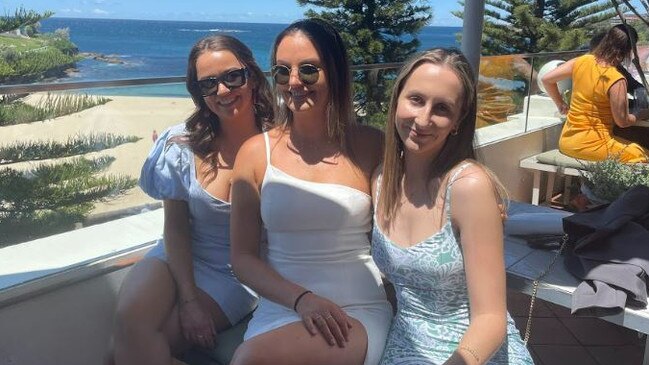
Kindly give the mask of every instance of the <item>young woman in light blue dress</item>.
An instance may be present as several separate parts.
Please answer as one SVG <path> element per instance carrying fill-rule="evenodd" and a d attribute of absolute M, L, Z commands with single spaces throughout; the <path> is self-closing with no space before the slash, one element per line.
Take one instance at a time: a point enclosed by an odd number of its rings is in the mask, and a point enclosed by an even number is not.
<path fill-rule="evenodd" d="M 386 146 L 383 165 L 375 174 L 373 181 L 375 216 L 372 238 L 372 255 L 379 268 L 396 289 L 398 309 L 390 331 L 381 363 L 385 365 L 400 364 L 534 364 L 506 310 L 506 291 L 503 243 L 503 189 L 493 174 L 474 160 L 473 142 L 475 129 L 476 89 L 470 65 L 459 51 L 436 49 L 418 55 L 407 62 L 395 81 L 386 128 Z"/>
<path fill-rule="evenodd" d="M 211 348 L 215 346 L 218 333 L 238 322 L 256 307 L 257 295 L 240 283 L 232 272 L 230 264 L 230 181 L 235 156 L 242 142 L 261 131 L 264 124 L 271 121 L 273 115 L 269 85 L 248 48 L 235 38 L 218 35 L 202 39 L 191 50 L 188 61 L 187 88 L 197 108 L 185 123 L 172 127 L 160 134 L 142 169 L 139 186 L 150 196 L 164 201 L 164 237 L 145 257 L 132 268 L 123 283 L 119 294 L 114 337 L 114 353 L 109 361 L 118 364 L 172 364 L 172 357 L 193 346 Z"/>

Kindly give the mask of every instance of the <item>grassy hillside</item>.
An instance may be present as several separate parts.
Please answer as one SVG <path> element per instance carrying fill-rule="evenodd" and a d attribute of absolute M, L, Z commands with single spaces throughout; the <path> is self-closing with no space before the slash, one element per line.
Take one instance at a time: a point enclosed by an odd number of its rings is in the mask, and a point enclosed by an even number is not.
<path fill-rule="evenodd" d="M 65 69 L 73 66 L 76 61 L 80 60 L 77 47 L 67 38 L 67 32 L 61 31 L 56 33 L 40 34 L 30 37 L 22 37 L 6 35 L 0 35 L 0 83 L 20 83 L 37 81 L 45 77 L 62 76 Z"/>

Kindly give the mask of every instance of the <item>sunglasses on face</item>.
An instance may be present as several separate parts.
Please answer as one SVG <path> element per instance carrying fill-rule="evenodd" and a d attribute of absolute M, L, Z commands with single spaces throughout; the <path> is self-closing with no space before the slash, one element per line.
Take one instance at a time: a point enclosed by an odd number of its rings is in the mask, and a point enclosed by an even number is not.
<path fill-rule="evenodd" d="M 222 83 L 230 90 L 240 87 L 246 84 L 249 74 L 247 68 L 242 68 L 240 69 L 232 70 L 216 77 L 210 77 L 196 81 L 196 83 L 201 92 L 202 96 L 206 97 L 218 93 L 218 85 Z"/>
<path fill-rule="evenodd" d="M 298 74 L 299 80 L 303 83 L 307 85 L 311 85 L 317 82 L 319 78 L 319 71 L 322 69 L 312 64 L 303 64 L 298 67 Z M 271 74 L 275 83 L 281 85 L 285 85 L 289 83 L 292 68 L 284 65 L 274 65 L 271 70 Z"/>

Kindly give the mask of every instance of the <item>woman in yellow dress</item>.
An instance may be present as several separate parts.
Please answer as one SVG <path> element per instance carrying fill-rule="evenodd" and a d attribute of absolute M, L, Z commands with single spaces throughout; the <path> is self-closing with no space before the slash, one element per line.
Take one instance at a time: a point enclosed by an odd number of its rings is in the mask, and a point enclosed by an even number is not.
<path fill-rule="evenodd" d="M 607 33 L 600 43 L 591 53 L 569 60 L 544 76 L 542 80 L 547 91 L 561 113 L 567 115 L 567 120 L 563 128 L 559 142 L 559 149 L 563 154 L 576 158 L 593 161 L 600 161 L 610 157 L 631 163 L 648 161 L 649 151 L 637 144 L 612 134 L 614 125 L 623 128 L 633 126 L 636 122 L 636 116 L 629 113 L 627 101 L 627 84 L 625 78 L 616 68 L 631 52 L 634 34 L 630 35 L 625 27 L 613 27 Z M 572 76 L 572 95 L 569 107 L 565 102 L 558 89 L 557 82 Z"/>

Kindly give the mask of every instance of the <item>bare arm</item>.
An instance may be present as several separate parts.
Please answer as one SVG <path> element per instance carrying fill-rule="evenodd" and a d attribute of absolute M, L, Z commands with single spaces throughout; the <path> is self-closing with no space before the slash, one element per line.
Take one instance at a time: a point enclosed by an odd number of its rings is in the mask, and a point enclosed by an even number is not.
<path fill-rule="evenodd" d="M 261 179 L 257 177 L 255 165 L 259 164 L 249 162 L 257 160 L 259 155 L 263 156 L 264 151 L 254 144 L 246 142 L 239 151 L 235 164 L 232 183 L 231 241 L 231 261 L 235 273 L 240 280 L 263 296 L 288 308 L 292 308 L 295 298 L 307 289 L 286 280 L 267 264 L 260 256 L 260 244 L 262 224 L 260 213 L 260 191 Z"/>
<path fill-rule="evenodd" d="M 542 81 L 546 91 L 562 114 L 566 114 L 568 110 L 569 106 L 563 99 L 559 91 L 557 83 L 572 76 L 573 67 L 575 63 L 575 59 L 571 59 L 543 76 Z"/>
<path fill-rule="evenodd" d="M 165 248 L 168 258 L 170 269 L 178 287 L 178 295 L 179 303 L 188 302 L 197 298 L 196 287 L 193 274 L 193 267 L 191 251 L 191 239 L 189 219 L 188 205 L 185 201 L 179 200 L 164 200 L 164 236 Z"/>
<path fill-rule="evenodd" d="M 239 280 L 253 289 L 263 297 L 293 310 L 297 298 L 308 289 L 294 283 L 284 278 L 260 257 L 260 237 L 262 225 L 260 210 L 260 188 L 266 163 L 259 161 L 259 156 L 265 156 L 265 147 L 263 137 L 257 136 L 246 142 L 240 149 L 235 163 L 232 186 L 231 239 L 231 262 L 235 273 Z M 297 311 L 301 316 L 308 331 L 314 336 L 317 332 L 316 327 L 332 346 L 336 341 L 341 348 L 347 339 L 349 323 L 346 313 L 331 301 L 312 293 L 301 297 Z"/>
<path fill-rule="evenodd" d="M 465 263 L 465 270 L 470 306 L 470 324 L 455 352 L 445 364 L 449 365 L 454 364 L 484 364 L 501 346 L 506 334 L 506 283 L 504 257 L 503 228 L 500 208 L 496 199 L 492 183 L 488 175 L 480 167 L 472 166 L 465 170 L 452 187 L 452 218 L 459 229 L 462 250 Z"/>
<path fill-rule="evenodd" d="M 614 83 L 609 89 L 608 92 L 614 123 L 621 128 L 625 128 L 633 125 L 636 121 L 635 115 L 629 113 L 627 97 L 627 85 L 626 80 L 623 78 Z"/>
<path fill-rule="evenodd" d="M 167 254 L 169 267 L 177 286 L 178 304 L 182 332 L 185 338 L 191 342 L 207 347 L 215 346 L 216 330 L 207 309 L 202 307 L 198 299 L 197 289 L 193 272 L 193 264 L 191 248 L 191 233 L 189 213 L 189 208 L 187 202 L 180 200 L 164 200 L 164 235 L 165 249 Z"/>

